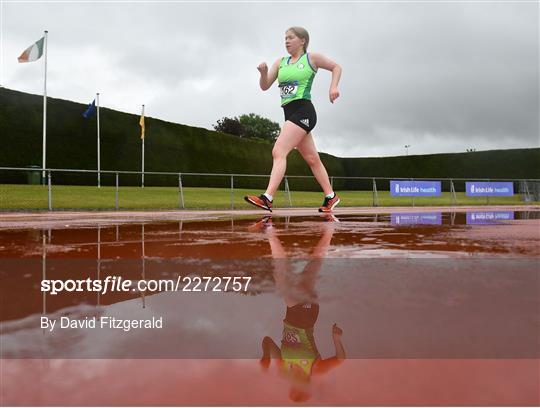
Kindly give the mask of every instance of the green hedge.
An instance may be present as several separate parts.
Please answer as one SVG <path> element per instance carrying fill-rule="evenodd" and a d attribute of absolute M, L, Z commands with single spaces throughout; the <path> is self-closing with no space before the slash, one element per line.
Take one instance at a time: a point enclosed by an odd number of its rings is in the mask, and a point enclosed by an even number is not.
<path fill-rule="evenodd" d="M 252 141 L 205 129 L 183 125 L 146 117 L 145 171 L 196 173 L 228 173 L 269 174 L 272 165 L 271 144 L 260 141 Z M 96 120 L 82 118 L 87 105 L 49 97 L 47 104 L 47 167 L 67 169 L 96 169 L 97 156 L 96 147 Z M 3 147 L 0 151 L 0 167 L 26 167 L 32 165 L 41 166 L 42 122 L 43 97 L 0 88 L 0 129 Z M 141 148 L 139 116 L 125 113 L 106 108 L 100 108 L 101 168 L 107 170 L 141 171 Z M 54 174 L 56 184 L 73 184 L 78 185 L 95 184 L 96 175 L 65 174 Z M 288 174 L 310 175 L 310 169 L 295 150 L 288 158 Z M 221 187 L 231 182 L 225 178 L 191 177 L 185 179 L 185 185 Z M 323 160 L 331 174 L 344 175 L 341 159 L 322 153 Z M 145 185 L 175 185 L 178 179 L 168 176 L 146 176 Z M 8 172 L 0 172 L 0 183 L 24 183 L 27 175 Z M 241 178 L 236 181 L 239 187 L 263 187 L 267 180 Z M 123 185 L 136 185 L 140 183 L 140 176 L 121 175 Z M 114 177 L 103 176 L 103 184 L 108 185 L 114 184 Z"/>
<path fill-rule="evenodd" d="M 146 117 L 145 170 L 163 172 L 269 174 L 272 166 L 271 144 L 261 141 L 248 140 L 210 130 L 173 123 Z M 321 157 L 330 176 L 417 177 L 540 178 L 540 148 L 487 151 L 483 152 L 373 158 L 340 158 L 322 153 Z M 0 88 L 0 132 L 2 139 L 0 154 L 0 167 L 14 167 L 41 166 L 42 124 L 43 96 Z M 96 120 L 81 117 L 87 105 L 49 97 L 47 107 L 47 167 L 69 169 L 96 169 Z M 141 148 L 139 116 L 100 107 L 101 137 L 101 170 L 141 171 Z M 91 174 L 76 174 L 54 174 L 54 184 L 94 185 L 97 177 Z M 186 186 L 223 187 L 231 185 L 229 178 L 189 176 L 183 180 Z M 288 158 L 287 175 L 311 175 L 310 170 L 296 150 Z M 335 180 L 335 189 L 371 189 L 371 182 Z M 236 178 L 235 185 L 242 188 L 264 188 L 268 179 Z M 169 176 L 146 176 L 145 185 L 177 185 L 177 178 Z M 26 174 L 0 171 L 0 183 L 26 183 Z M 294 189 L 319 190 L 318 185 L 312 180 L 291 179 Z M 121 175 L 121 185 L 139 185 L 141 176 Z M 114 185 L 114 176 L 102 176 L 103 185 Z M 217 111 L 216 118 L 223 116 Z M 383 182 L 378 188 L 385 189 Z"/>

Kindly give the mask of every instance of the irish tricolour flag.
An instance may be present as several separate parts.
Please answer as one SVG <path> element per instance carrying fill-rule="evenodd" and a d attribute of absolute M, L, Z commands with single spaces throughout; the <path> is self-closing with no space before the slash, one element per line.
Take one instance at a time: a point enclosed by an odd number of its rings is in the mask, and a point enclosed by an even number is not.
<path fill-rule="evenodd" d="M 25 50 L 18 58 L 18 63 L 30 62 L 38 60 L 43 54 L 44 44 L 44 36 L 42 38 L 32 45 Z"/>

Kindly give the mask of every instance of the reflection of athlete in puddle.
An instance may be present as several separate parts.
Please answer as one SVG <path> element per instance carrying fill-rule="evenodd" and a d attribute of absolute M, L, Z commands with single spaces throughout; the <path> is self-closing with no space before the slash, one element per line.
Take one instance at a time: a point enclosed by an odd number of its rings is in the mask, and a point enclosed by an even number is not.
<path fill-rule="evenodd" d="M 292 401 L 299 402 L 305 401 L 310 398 L 309 383 L 312 375 L 322 374 L 339 365 L 345 358 L 345 351 L 341 341 L 342 331 L 335 323 L 332 327 L 332 336 L 335 348 L 335 354 L 332 358 L 322 359 L 317 348 L 314 337 L 314 328 L 319 312 L 319 306 L 315 289 L 315 282 L 333 235 L 334 227 L 331 222 L 322 224 L 323 228 L 323 235 L 313 250 L 305 267 L 302 272 L 298 274 L 293 272 L 287 258 L 286 252 L 277 236 L 270 217 L 266 217 L 253 227 L 257 229 L 264 229 L 268 237 L 274 262 L 273 275 L 277 290 L 285 301 L 287 307 L 283 324 L 283 333 L 281 343 L 281 349 L 268 335 L 263 339 L 262 344 L 263 353 L 260 363 L 265 370 L 269 368 L 272 360 L 279 364 L 281 373 L 285 375 L 291 380 L 292 386 L 289 395 Z M 328 215 L 326 220 L 334 222 L 338 221 L 334 216 Z"/>

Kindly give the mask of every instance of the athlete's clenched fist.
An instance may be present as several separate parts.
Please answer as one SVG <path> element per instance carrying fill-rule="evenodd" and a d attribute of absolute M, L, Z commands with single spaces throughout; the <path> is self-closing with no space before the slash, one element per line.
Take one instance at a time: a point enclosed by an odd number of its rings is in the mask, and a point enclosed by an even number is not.
<path fill-rule="evenodd" d="M 264 62 L 260 64 L 259 64 L 257 68 L 261 75 L 267 74 L 268 70 L 268 67 L 266 63 Z"/>

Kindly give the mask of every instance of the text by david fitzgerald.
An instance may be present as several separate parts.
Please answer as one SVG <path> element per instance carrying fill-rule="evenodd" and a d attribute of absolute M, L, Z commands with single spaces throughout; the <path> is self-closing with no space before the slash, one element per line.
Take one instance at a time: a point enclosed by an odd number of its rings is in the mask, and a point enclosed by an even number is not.
<path fill-rule="evenodd" d="M 153 317 L 149 319 L 119 319 L 111 316 L 91 317 L 86 317 L 82 319 L 75 319 L 65 316 L 60 317 L 60 319 L 51 319 L 45 316 L 41 316 L 41 328 L 49 330 L 51 332 L 56 329 L 94 329 L 98 328 L 103 329 L 119 329 L 127 332 L 133 329 L 161 329 L 163 326 L 163 317 Z"/>

